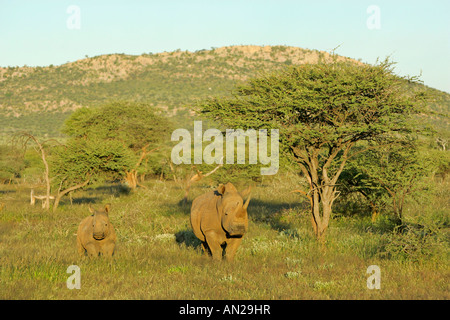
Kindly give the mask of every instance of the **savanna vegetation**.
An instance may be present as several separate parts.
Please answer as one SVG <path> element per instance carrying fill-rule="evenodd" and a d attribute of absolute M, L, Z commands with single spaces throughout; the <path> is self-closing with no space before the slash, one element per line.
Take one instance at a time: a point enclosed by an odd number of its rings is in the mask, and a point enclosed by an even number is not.
<path fill-rule="evenodd" d="M 446 143 L 448 139 L 448 95 L 425 87 L 415 79 L 395 76 L 392 62 L 386 61 L 371 66 L 322 55 L 312 64 L 295 65 L 296 59 L 289 59 L 289 48 L 273 47 L 266 59 L 281 60 L 285 67 L 247 80 L 242 77 L 233 82 L 237 87 L 220 86 L 221 93 L 192 95 L 190 100 L 184 100 L 189 110 L 176 116 L 167 116 L 152 98 L 99 100 L 62 118 L 57 136 L 13 129 L 7 143 L 0 148 L 0 298 L 5 299 L 449 299 L 449 285 L 449 159 Z M 190 131 L 194 119 L 204 121 L 204 128 L 280 129 L 280 169 L 275 176 L 260 176 L 259 166 L 226 164 L 176 165 L 172 163 L 170 133 L 181 125 Z M 230 180 L 240 191 L 252 185 L 252 198 L 248 207 L 249 227 L 233 263 L 214 262 L 202 251 L 200 242 L 193 234 L 189 220 L 190 204 L 194 198 Z M 111 203 L 110 220 L 116 231 L 118 241 L 113 259 L 79 257 L 76 248 L 76 232 L 80 221 L 89 214 L 89 205 L 98 208 Z M 214 65 L 211 54 L 227 63 L 221 50 L 191 54 L 180 52 L 165 57 L 169 74 L 177 74 L 174 57 L 189 62 L 195 70 L 196 63 Z M 381 290 L 368 290 L 366 268 L 375 264 L 381 269 Z M 81 272 L 81 289 L 69 290 L 66 285 L 69 265 L 79 265 Z M 41 70 L 32 70 L 37 74 L 54 78 Z M 121 64 L 118 56 L 111 65 Z M 13 77 L 8 73 L 2 73 L 3 78 Z M 95 63 L 94 57 L 83 62 Z M 236 52 L 230 49 L 231 61 Z"/>
<path fill-rule="evenodd" d="M 2 186 L 2 201 L 7 202 L 1 214 L 1 274 L 1 299 L 448 299 L 448 219 L 446 204 L 448 200 L 448 183 L 437 183 L 424 204 L 411 203 L 406 207 L 408 228 L 400 232 L 386 214 L 373 222 L 369 213 L 346 212 L 347 208 L 335 211 L 330 224 L 325 245 L 318 243 L 311 227 L 309 203 L 290 191 L 298 182 L 290 175 L 280 176 L 254 189 L 249 211 L 249 228 L 236 255 L 234 263 L 216 263 L 202 253 L 199 242 L 192 233 L 189 221 L 189 203 L 185 206 L 178 205 L 185 192 L 175 182 L 155 180 L 146 182 L 144 187 L 130 193 L 123 185 L 113 184 L 93 186 L 74 195 L 72 205 L 67 199 L 56 212 L 45 212 L 38 206 L 29 206 L 29 189 L 23 186 Z M 100 259 L 91 260 L 79 258 L 76 249 L 76 230 L 81 220 L 89 214 L 88 203 L 98 208 L 104 203 L 111 203 L 110 221 L 114 224 L 118 239 L 115 255 L 111 261 Z M 366 271 L 369 265 L 378 265 L 381 270 L 381 290 L 369 290 L 366 285 L 367 277 Z M 70 265 L 79 265 L 81 272 L 81 290 L 67 290 L 67 269 Z M 191 188 L 192 198 L 212 188 L 207 184 L 199 183 Z"/>
<path fill-rule="evenodd" d="M 97 106 L 116 100 L 149 103 L 165 114 L 171 114 L 178 126 L 185 126 L 185 120 L 191 116 L 190 108 L 195 101 L 209 96 L 229 94 L 236 82 L 241 82 L 256 75 L 263 70 L 279 70 L 290 63 L 301 64 L 327 60 L 329 53 L 293 47 L 273 46 L 233 46 L 193 52 L 177 50 L 173 52 L 147 53 L 138 56 L 115 54 L 92 57 L 58 66 L 38 67 L 16 67 L 0 68 L 0 142 L 9 141 L 10 135 L 22 131 L 26 127 L 28 132 L 39 138 L 65 138 L 60 129 L 64 121 L 75 110 L 84 106 Z"/>

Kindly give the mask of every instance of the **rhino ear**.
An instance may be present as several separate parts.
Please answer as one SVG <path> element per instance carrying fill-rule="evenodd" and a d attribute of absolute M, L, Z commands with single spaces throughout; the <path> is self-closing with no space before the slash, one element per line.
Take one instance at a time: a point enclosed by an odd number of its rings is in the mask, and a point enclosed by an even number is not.
<path fill-rule="evenodd" d="M 220 184 L 217 189 L 217 190 L 222 196 L 225 192 L 225 185 L 221 184 Z"/>
<path fill-rule="evenodd" d="M 111 205 L 109 203 L 107 204 L 106 204 L 104 209 L 107 214 L 111 211 L 110 210 Z"/>

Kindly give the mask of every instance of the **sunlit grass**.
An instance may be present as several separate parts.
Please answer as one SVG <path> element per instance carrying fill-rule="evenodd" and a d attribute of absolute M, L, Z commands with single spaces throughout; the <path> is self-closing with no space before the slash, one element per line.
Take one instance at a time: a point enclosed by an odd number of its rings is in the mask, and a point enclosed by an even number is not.
<path fill-rule="evenodd" d="M 175 184 L 170 182 L 148 181 L 145 188 L 129 193 L 121 193 L 112 188 L 86 190 L 74 195 L 74 204 L 70 204 L 67 198 L 56 213 L 46 212 L 38 207 L 30 207 L 27 197 L 29 189 L 13 186 L 1 186 L 2 190 L 10 190 L 5 208 L 0 212 L 0 299 L 449 299 L 448 238 L 430 238 L 432 246 L 424 251 L 417 250 L 409 254 L 398 254 L 387 245 L 393 241 L 406 244 L 415 243 L 419 240 L 410 234 L 396 235 L 390 231 L 388 220 L 372 223 L 369 217 L 336 217 L 331 222 L 325 245 L 317 244 L 312 231 L 307 203 L 297 194 L 290 193 L 293 188 L 291 182 L 276 181 L 277 188 L 270 182 L 255 187 L 249 210 L 250 221 L 249 229 L 237 253 L 234 263 L 215 263 L 201 251 L 198 240 L 192 234 L 189 219 L 189 206 L 178 205 L 184 191 Z M 79 258 L 76 249 L 76 233 L 79 222 L 89 214 L 88 205 L 92 200 L 98 206 L 110 202 L 112 209 L 110 218 L 116 229 L 118 241 L 113 260 Z M 381 290 L 369 290 L 366 285 L 368 265 L 377 264 L 381 270 Z M 67 267 L 74 264 L 79 266 L 81 271 L 81 289 L 69 290 L 66 285 Z M 190 199 L 204 192 L 210 187 L 198 185 L 191 189 Z M 412 206 L 414 220 L 419 219 L 416 207 Z"/>

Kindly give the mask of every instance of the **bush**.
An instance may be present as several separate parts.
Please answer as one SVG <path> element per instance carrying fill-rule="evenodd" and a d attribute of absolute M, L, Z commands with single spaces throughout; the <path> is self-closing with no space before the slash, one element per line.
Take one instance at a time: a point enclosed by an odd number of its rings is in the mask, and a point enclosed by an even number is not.
<path fill-rule="evenodd" d="M 393 232 L 385 234 L 383 244 L 380 248 L 378 255 L 379 257 L 384 258 L 402 260 L 408 260 L 417 262 L 429 259 L 433 257 L 442 257 L 442 254 L 448 254 L 448 243 L 446 246 L 443 242 L 442 234 L 438 234 L 427 229 L 420 225 L 412 225 L 405 225 Z"/>

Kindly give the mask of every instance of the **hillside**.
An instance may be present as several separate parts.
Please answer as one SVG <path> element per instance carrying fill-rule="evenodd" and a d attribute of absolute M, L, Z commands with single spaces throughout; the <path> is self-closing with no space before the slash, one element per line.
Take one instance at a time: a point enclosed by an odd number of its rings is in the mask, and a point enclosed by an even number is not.
<path fill-rule="evenodd" d="M 139 56 L 120 54 L 103 55 L 67 63 L 59 66 L 37 67 L 18 67 L 0 68 L 0 142 L 15 132 L 25 130 L 39 136 L 56 137 L 60 136 L 59 129 L 62 123 L 72 111 L 83 106 L 94 106 L 113 99 L 147 102 L 159 108 L 170 116 L 186 119 L 190 115 L 189 106 L 197 99 L 209 96 L 228 94 L 235 84 L 264 72 L 276 70 L 291 64 L 316 63 L 330 58 L 330 53 L 293 47 L 277 46 L 232 46 L 192 52 L 182 51 L 143 54 Z M 438 94 L 438 98 L 431 108 L 439 114 L 448 114 L 450 107 L 450 95 L 431 89 Z M 449 129 L 447 118 L 437 115 L 432 119 L 437 127 Z M 351 58 L 339 57 L 340 61 Z"/>

